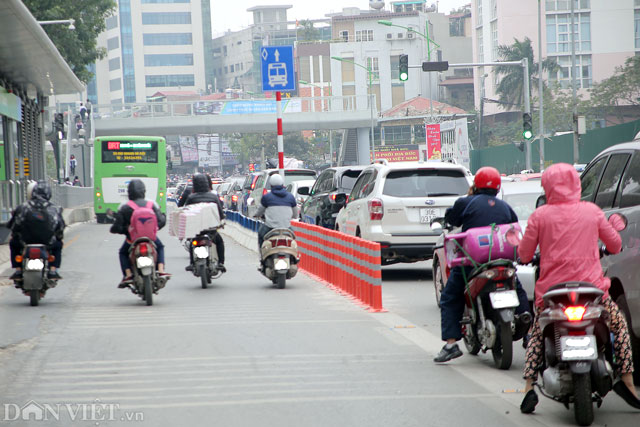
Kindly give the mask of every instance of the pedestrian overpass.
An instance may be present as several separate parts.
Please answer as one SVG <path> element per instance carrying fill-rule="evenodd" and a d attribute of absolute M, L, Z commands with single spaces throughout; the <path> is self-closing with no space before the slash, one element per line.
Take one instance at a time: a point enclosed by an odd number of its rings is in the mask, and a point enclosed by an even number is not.
<path fill-rule="evenodd" d="M 256 133 L 276 131 L 276 102 L 272 99 L 234 99 L 232 100 L 201 100 L 99 105 L 93 105 L 92 112 L 95 136 L 150 135 L 185 135 L 219 133 Z M 283 126 L 285 132 L 309 130 L 357 129 L 357 159 L 368 164 L 370 142 L 369 137 L 371 125 L 375 126 L 377 119 L 375 104 L 370 109 L 369 96 L 353 95 L 307 98 L 286 98 L 282 100 Z"/>

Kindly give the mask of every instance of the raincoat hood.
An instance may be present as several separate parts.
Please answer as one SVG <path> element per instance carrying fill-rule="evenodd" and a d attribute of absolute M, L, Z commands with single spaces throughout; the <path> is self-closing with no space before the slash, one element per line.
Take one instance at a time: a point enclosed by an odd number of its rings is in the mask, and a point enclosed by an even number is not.
<path fill-rule="evenodd" d="M 128 194 L 129 200 L 144 199 L 146 190 L 144 183 L 139 179 L 132 179 L 128 185 Z"/>
<path fill-rule="evenodd" d="M 193 177 L 192 181 L 193 185 L 193 192 L 196 193 L 200 193 L 209 192 L 210 190 L 209 185 L 209 181 L 207 176 L 203 174 L 195 174 Z"/>
<path fill-rule="evenodd" d="M 565 163 L 559 163 L 551 166 L 545 170 L 542 176 L 542 187 L 544 188 L 547 201 L 550 204 L 572 203 L 579 202 L 581 195 L 581 187 L 580 178 L 574 167 Z"/>
<path fill-rule="evenodd" d="M 272 186 L 271 189 L 271 194 L 272 192 L 275 196 L 283 198 L 286 197 L 287 194 L 289 194 L 284 187 L 285 186 Z"/>

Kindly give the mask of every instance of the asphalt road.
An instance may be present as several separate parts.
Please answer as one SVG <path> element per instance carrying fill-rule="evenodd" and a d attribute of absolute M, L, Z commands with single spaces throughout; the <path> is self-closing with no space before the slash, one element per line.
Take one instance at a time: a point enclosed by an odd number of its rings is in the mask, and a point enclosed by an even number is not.
<path fill-rule="evenodd" d="M 27 298 L 10 286 L 0 287 L 0 425 L 19 426 L 115 426 L 386 426 L 550 426 L 573 425 L 573 414 L 558 403 L 542 399 L 535 416 L 523 416 L 519 411 L 523 350 L 517 350 L 513 370 L 505 372 L 494 369 L 490 355 L 465 356 L 441 367 L 431 361 L 442 345 L 439 339 L 439 313 L 434 298 L 429 264 L 401 265 L 384 268 L 383 301 L 388 313 L 369 313 L 303 273 L 287 283 L 285 290 L 278 290 L 256 271 L 257 255 L 227 239 L 227 273 L 215 281 L 210 289 L 201 289 L 199 279 L 184 271 L 189 256 L 173 237 L 160 233 L 167 250 L 168 270 L 175 274 L 149 308 L 128 291 L 115 288 L 120 276 L 116 253 L 123 237 L 109 234 L 107 225 L 88 223 L 72 227 L 67 234 L 63 262 L 63 281 L 44 298 L 39 307 L 29 307 Z M 623 426 L 636 424 L 638 412 L 627 408 L 617 396 L 611 396 L 597 412 L 595 425 Z M 21 420 L 30 401 L 31 421 Z M 43 407 L 47 421 L 35 420 Z"/>

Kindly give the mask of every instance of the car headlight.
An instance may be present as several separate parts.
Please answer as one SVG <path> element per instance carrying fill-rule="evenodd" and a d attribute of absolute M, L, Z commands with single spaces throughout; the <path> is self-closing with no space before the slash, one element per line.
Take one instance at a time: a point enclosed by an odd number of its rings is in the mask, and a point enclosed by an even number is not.
<path fill-rule="evenodd" d="M 26 270 L 43 270 L 44 268 L 44 263 L 42 259 L 29 259 L 26 264 L 25 269 Z"/>
<path fill-rule="evenodd" d="M 209 255 L 208 248 L 204 246 L 199 246 L 194 249 L 194 256 L 197 258 L 208 258 Z"/>
<path fill-rule="evenodd" d="M 139 257 L 135 260 L 138 268 L 150 267 L 154 265 L 153 259 L 149 257 Z"/>

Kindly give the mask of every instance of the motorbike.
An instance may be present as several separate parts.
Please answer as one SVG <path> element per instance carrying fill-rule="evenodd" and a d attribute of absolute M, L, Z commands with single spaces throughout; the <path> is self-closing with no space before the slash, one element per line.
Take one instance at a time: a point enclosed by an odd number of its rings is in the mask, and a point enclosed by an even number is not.
<path fill-rule="evenodd" d="M 53 288 L 57 285 L 57 279 L 50 279 L 46 276 L 49 270 L 49 263 L 54 261 L 54 256 L 48 254 L 47 246 L 42 244 L 26 244 L 22 255 L 16 256 L 16 261 L 22 264 L 23 279 L 15 282 L 16 287 L 21 288 L 24 294 L 30 296 L 30 306 L 38 306 L 40 300 L 45 294 L 48 289 Z"/>
<path fill-rule="evenodd" d="M 287 228 L 278 228 L 270 231 L 265 235 L 263 243 L 261 247 L 261 255 L 262 265 L 260 269 L 261 273 L 275 284 L 277 288 L 281 289 L 285 288 L 286 280 L 292 278 L 297 274 L 298 268 L 299 256 L 297 243 L 293 231 Z"/>
<path fill-rule="evenodd" d="M 133 275 L 132 283 L 127 287 L 135 294 L 140 296 L 148 307 L 153 304 L 153 294 L 165 287 L 167 281 L 170 276 L 159 276 L 156 270 L 157 256 L 156 246 L 152 240 L 143 236 L 133 242 L 129 251 Z"/>
<path fill-rule="evenodd" d="M 218 270 L 218 261 L 216 248 L 214 247 L 213 238 L 218 229 L 223 227 L 223 225 L 216 227 L 201 231 L 198 235 L 190 239 L 186 239 L 187 243 L 190 247 L 191 257 L 190 265 L 187 270 L 192 271 L 195 277 L 200 277 L 201 281 L 201 285 L 203 289 L 207 288 L 208 284 L 211 284 L 212 279 L 216 279 L 222 275 L 222 271 Z"/>
<path fill-rule="evenodd" d="M 443 218 L 435 218 L 431 224 L 432 230 L 444 230 L 445 261 L 450 268 L 457 266 L 472 266 L 473 268 L 466 277 L 465 300 L 464 314 L 461 322 L 463 341 L 470 355 L 476 355 L 481 351 L 485 353 L 490 350 L 496 367 L 503 370 L 510 369 L 513 358 L 513 342 L 523 338 L 532 319 L 530 313 L 515 314 L 515 309 L 520 305 L 516 289 L 515 247 L 507 241 L 507 233 L 521 231 L 518 223 L 473 228 L 461 233 L 447 233 L 453 228 L 445 223 Z"/>
<path fill-rule="evenodd" d="M 590 426 L 594 419 L 593 402 L 600 408 L 607 393 L 615 388 L 613 336 L 610 331 L 610 322 L 602 302 L 605 293 L 590 283 L 577 281 L 560 283 L 552 287 L 543 295 L 544 307 L 539 316 L 539 321 L 543 339 L 543 365 L 541 369 L 541 383 L 536 384 L 544 396 L 564 404 L 568 410 L 573 403 L 575 420 L 578 425 Z M 625 217 L 617 213 L 610 216 L 609 221 L 617 231 L 622 231 L 626 226 L 627 222 Z M 605 248 L 601 246 L 600 253 L 601 257 L 609 255 Z M 539 264 L 539 257 L 535 256 L 533 262 L 534 266 Z"/>

